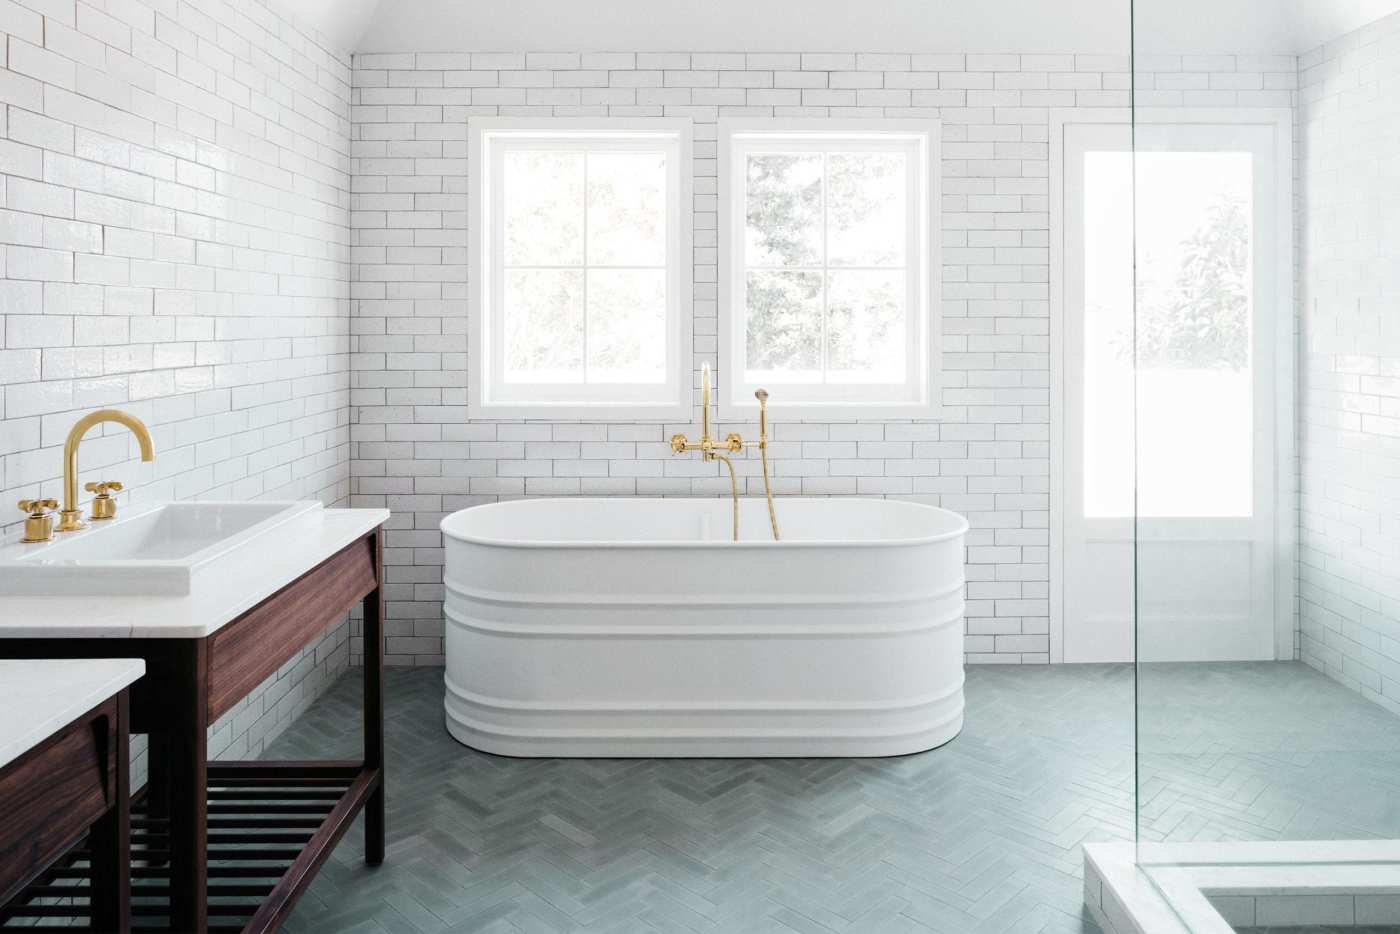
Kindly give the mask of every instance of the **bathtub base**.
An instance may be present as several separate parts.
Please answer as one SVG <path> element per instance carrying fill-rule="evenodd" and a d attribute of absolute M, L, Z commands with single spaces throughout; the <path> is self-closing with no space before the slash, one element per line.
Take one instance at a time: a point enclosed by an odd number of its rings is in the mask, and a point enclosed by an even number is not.
<path fill-rule="evenodd" d="M 909 722 L 908 710 L 863 711 L 854 719 L 848 710 L 825 708 L 773 711 L 758 709 L 678 714 L 673 711 L 593 712 L 562 718 L 558 709 L 485 719 L 481 707 L 465 700 L 449 682 L 444 718 L 449 735 L 470 748 L 496 755 L 527 758 L 739 758 L 890 757 L 925 752 L 953 740 L 963 728 L 962 689 L 926 706 L 918 723 Z M 559 728 L 560 719 L 588 719 L 592 725 Z M 800 720 L 809 722 L 807 729 L 798 727 Z M 862 720 L 839 726 L 843 720 Z"/>

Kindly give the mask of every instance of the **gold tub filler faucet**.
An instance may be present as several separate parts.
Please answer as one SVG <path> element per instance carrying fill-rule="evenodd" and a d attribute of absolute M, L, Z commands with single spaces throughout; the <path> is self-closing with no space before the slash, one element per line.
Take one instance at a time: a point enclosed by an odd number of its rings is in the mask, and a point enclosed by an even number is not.
<path fill-rule="evenodd" d="M 685 434 L 679 433 L 672 436 L 670 446 L 675 454 L 699 450 L 703 460 L 723 462 L 728 469 L 731 482 L 732 512 L 732 540 L 739 541 L 739 497 L 736 472 L 730 455 L 745 450 L 746 444 L 739 433 L 731 432 L 722 441 L 712 436 L 710 415 L 711 399 L 711 369 L 706 362 L 702 367 L 702 435 L 699 441 L 691 443 Z M 767 437 L 766 406 L 769 394 L 765 389 L 758 389 L 755 394 L 760 406 L 760 437 L 758 446 L 762 463 L 764 484 L 772 536 L 775 541 L 780 539 L 767 456 Z"/>

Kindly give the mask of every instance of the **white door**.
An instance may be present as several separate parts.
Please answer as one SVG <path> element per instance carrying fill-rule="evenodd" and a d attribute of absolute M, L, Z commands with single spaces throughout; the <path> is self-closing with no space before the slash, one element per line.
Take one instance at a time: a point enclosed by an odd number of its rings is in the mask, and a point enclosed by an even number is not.
<path fill-rule="evenodd" d="M 1121 123 L 1064 127 L 1064 431 L 1062 659 L 1069 662 L 1133 660 L 1149 661 L 1274 659 L 1281 645 L 1276 589 L 1278 541 L 1277 508 L 1279 329 L 1291 336 L 1290 235 L 1287 201 L 1279 192 L 1281 134 L 1276 123 L 1139 123 L 1135 132 Z"/>

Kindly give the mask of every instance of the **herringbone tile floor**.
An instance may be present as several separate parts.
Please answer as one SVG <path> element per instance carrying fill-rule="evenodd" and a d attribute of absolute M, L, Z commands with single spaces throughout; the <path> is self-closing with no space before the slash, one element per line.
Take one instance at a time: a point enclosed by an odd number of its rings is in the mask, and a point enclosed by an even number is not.
<path fill-rule="evenodd" d="M 1139 741 L 1140 800 L 1143 839 L 1181 841 L 1400 838 L 1400 718 L 1300 663 L 1149 665 L 1141 669 L 1138 694 L 1142 716 Z"/>
<path fill-rule="evenodd" d="M 1081 912 L 1080 844 L 1088 840 L 1130 839 L 1133 832 L 1133 670 L 1125 665 L 968 669 L 966 728 L 951 744 L 923 755 L 880 760 L 518 760 L 484 755 L 457 744 L 443 730 L 441 669 L 391 671 L 387 681 L 389 776 L 389 859 L 378 870 L 364 868 L 359 825 L 338 848 L 285 927 L 292 934 L 319 932 L 745 932 L 1086 932 L 1096 930 Z M 1251 839 L 1333 835 L 1400 835 L 1400 794 L 1388 776 L 1400 774 L 1377 748 L 1400 750 L 1400 721 L 1300 665 L 1164 666 L 1144 675 L 1144 698 L 1162 703 L 1144 716 L 1147 836 L 1181 839 Z M 271 758 L 352 755 L 359 744 L 359 678 L 347 675 L 267 751 Z M 1347 792 L 1320 808 L 1321 789 L 1344 778 Z M 1351 758 L 1328 755 L 1345 745 Z"/>

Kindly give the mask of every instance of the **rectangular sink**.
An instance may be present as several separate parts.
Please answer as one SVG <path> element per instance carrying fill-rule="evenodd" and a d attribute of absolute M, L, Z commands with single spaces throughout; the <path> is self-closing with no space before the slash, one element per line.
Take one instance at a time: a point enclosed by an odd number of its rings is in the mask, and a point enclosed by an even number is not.
<path fill-rule="evenodd" d="M 175 596 L 189 594 L 196 576 L 214 571 L 225 561 L 237 560 L 237 551 L 285 523 L 304 520 L 322 505 L 315 501 L 288 502 L 180 502 L 161 505 L 105 522 L 95 522 L 82 532 L 56 533 L 53 542 L 11 545 L 0 550 L 0 592 L 9 595 L 132 595 Z"/>

